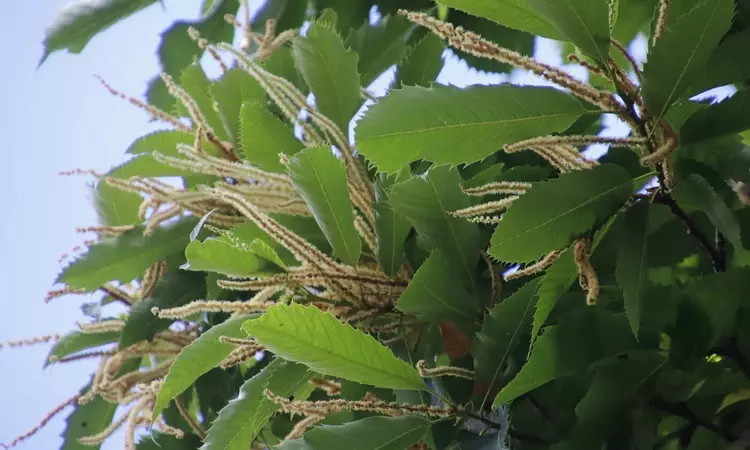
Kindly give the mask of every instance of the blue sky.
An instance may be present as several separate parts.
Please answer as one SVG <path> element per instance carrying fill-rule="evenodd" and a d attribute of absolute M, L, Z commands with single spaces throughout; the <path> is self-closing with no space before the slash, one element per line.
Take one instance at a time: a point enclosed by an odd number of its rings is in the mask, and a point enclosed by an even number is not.
<path fill-rule="evenodd" d="M 146 81 L 158 72 L 155 52 L 161 31 L 177 18 L 192 18 L 198 15 L 200 0 L 165 0 L 165 9 L 157 4 L 96 37 L 80 55 L 55 54 L 37 71 L 44 31 L 66 1 L 50 0 L 41 7 L 32 8 L 23 2 L 8 2 L 0 19 L 0 42 L 6 42 L 5 68 L 2 72 L 2 98 L 5 106 L 0 111 L 7 171 L 0 180 L 6 203 L 6 214 L 0 225 L 2 275 L 4 311 L 7 316 L 0 331 L 0 341 L 72 331 L 75 322 L 87 320 L 80 312 L 81 297 L 62 297 L 44 305 L 43 298 L 59 271 L 58 258 L 83 241 L 84 236 L 75 233 L 75 227 L 95 224 L 96 217 L 88 196 L 85 177 L 59 177 L 58 171 L 89 167 L 101 172 L 122 161 L 124 151 L 135 138 L 161 126 L 148 123 L 145 115 L 128 103 L 110 96 L 92 76 L 97 73 L 119 90 L 137 96 L 143 93 Z M 94 368 L 95 361 L 41 368 L 49 346 L 41 345 L 29 349 L 0 349 L 0 404 L 5 412 L 0 423 L 0 442 L 7 442 L 37 423 L 46 413 L 85 384 Z M 31 439 L 17 446 L 17 450 L 56 449 L 60 447 L 66 411 Z M 502 81 L 503 77 L 472 74 L 454 60 L 449 62 L 439 80 L 457 85 Z M 549 63 L 561 63 L 552 51 L 555 45 L 547 41 L 539 47 L 539 55 Z M 122 448 L 122 440 L 114 439 L 104 449 Z M 513 79 L 528 83 L 539 82 L 525 75 Z"/>

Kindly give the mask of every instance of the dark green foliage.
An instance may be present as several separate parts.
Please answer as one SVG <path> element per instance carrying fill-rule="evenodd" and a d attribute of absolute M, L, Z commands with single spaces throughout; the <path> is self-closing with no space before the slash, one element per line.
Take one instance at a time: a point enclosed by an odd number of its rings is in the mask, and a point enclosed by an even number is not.
<path fill-rule="evenodd" d="M 237 51 L 209 44 L 246 39 L 224 16 L 245 17 L 238 0 L 206 0 L 196 21 L 179 20 L 163 33 L 157 49 L 161 67 L 184 93 L 171 98 L 162 80 L 152 81 L 146 100 L 185 124 L 139 137 L 127 151 L 132 158 L 109 171 L 92 190 L 101 234 L 56 279 L 73 293 L 106 292 L 93 323 L 66 335 L 52 348 L 49 359 L 104 358 L 86 399 L 68 418 L 63 449 L 83 449 L 77 439 L 100 432 L 113 422 L 117 405 L 145 407 L 125 417 L 127 428 L 152 426 L 151 435 L 137 440 L 136 449 L 411 449 L 694 450 L 727 448 L 742 437 L 750 420 L 750 187 L 750 106 L 748 57 L 750 9 L 746 0 L 377 0 L 268 0 L 249 18 L 251 38 Z M 56 50 L 80 52 L 95 34 L 154 1 L 109 1 L 72 9 L 47 32 L 43 59 Z M 565 89 L 518 84 L 517 72 L 501 85 L 458 87 L 435 84 L 446 48 L 476 70 L 509 73 L 513 68 L 533 73 Z M 566 58 L 589 69 L 589 85 L 533 60 L 535 36 L 562 41 Z M 588 143 L 612 144 L 599 136 L 610 116 L 620 118 L 631 139 L 611 145 L 597 162 L 585 155 Z M 209 76 L 200 64 L 206 45 L 232 63 L 220 76 Z M 647 40 L 647 63 L 634 67 L 622 51 L 641 32 Z M 733 82 L 739 91 L 719 103 L 690 100 L 693 95 Z M 368 90 L 376 78 L 388 89 L 379 99 Z M 104 311 L 115 301 L 126 308 L 119 317 Z M 206 41 L 198 45 L 186 33 L 193 26 Z M 424 14 L 407 18 L 400 9 Z"/>

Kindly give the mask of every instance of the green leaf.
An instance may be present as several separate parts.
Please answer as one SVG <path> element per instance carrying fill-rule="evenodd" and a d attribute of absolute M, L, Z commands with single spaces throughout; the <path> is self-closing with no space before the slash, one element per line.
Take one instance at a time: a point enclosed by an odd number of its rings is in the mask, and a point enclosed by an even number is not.
<path fill-rule="evenodd" d="M 155 262 L 183 249 L 188 244 L 190 232 L 195 225 L 195 220 L 190 219 L 180 221 L 174 224 L 157 228 L 151 235 L 143 236 L 144 227 L 140 226 L 116 237 L 105 239 L 91 246 L 87 252 L 64 268 L 57 278 L 56 283 L 64 283 L 71 288 L 93 290 L 107 282 L 115 280 L 125 284 L 139 276 Z"/>
<path fill-rule="evenodd" d="M 150 297 L 140 300 L 131 307 L 127 320 L 119 341 L 119 348 L 123 349 L 142 340 L 152 340 L 155 334 L 169 327 L 175 321 L 171 319 L 160 319 L 152 312 L 152 308 L 156 307 L 164 309 L 186 305 L 192 301 L 205 298 L 206 290 L 205 277 L 201 274 L 197 274 L 186 272 L 168 272 L 159 281 Z"/>
<path fill-rule="evenodd" d="M 226 14 L 235 15 L 239 8 L 239 0 L 215 0 L 210 11 L 199 19 L 193 21 L 179 20 L 172 22 L 172 25 L 161 34 L 161 40 L 157 51 L 162 71 L 176 78 L 180 76 L 183 70 L 200 58 L 204 51 L 191 39 L 187 29 L 196 28 L 202 38 L 210 43 L 225 42 L 233 42 L 235 27 L 224 20 Z M 164 110 L 171 111 L 176 102 L 168 93 L 164 83 L 158 75 L 149 85 L 147 93 L 148 102 L 159 107 Z"/>
<path fill-rule="evenodd" d="M 387 192 L 393 184 L 408 175 L 408 171 L 404 171 L 397 177 L 388 177 L 384 174 L 380 174 L 376 182 L 376 202 L 374 206 L 375 222 L 375 232 L 377 240 L 377 260 L 384 272 L 392 277 L 396 275 L 404 260 L 404 244 L 411 227 L 409 221 L 403 216 L 395 212 L 390 203 Z"/>
<path fill-rule="evenodd" d="M 427 33 L 421 40 L 407 50 L 406 54 L 397 67 L 394 83 L 395 88 L 399 88 L 405 86 L 421 86 L 428 87 L 435 81 L 443 66 L 442 54 L 445 50 L 445 46 L 442 40 L 432 33 Z"/>
<path fill-rule="evenodd" d="M 499 86 L 473 86 L 463 89 L 450 86 L 435 86 L 429 89 L 421 87 L 406 87 L 394 91 L 370 107 L 357 126 L 358 150 L 383 172 L 394 172 L 419 159 L 425 159 L 440 164 L 470 163 L 481 160 L 499 150 L 505 144 L 541 135 L 564 131 L 584 113 L 583 107 L 576 99 L 561 91 L 551 88 L 503 85 Z"/>
<path fill-rule="evenodd" d="M 492 308 L 486 316 L 481 331 L 475 335 L 473 349 L 475 370 L 477 382 L 482 383 L 487 389 L 488 395 L 501 381 L 500 376 L 522 337 L 527 335 L 531 324 L 533 312 L 540 285 L 538 278 L 529 282 Z"/>
<path fill-rule="evenodd" d="M 403 215 L 412 223 L 419 235 L 432 248 L 440 249 L 453 265 L 459 269 L 467 281 L 474 278 L 479 246 L 479 227 L 462 219 L 451 216 L 449 212 L 470 206 L 470 200 L 460 188 L 461 179 L 457 170 L 442 166 L 431 168 L 424 176 L 415 176 L 404 182 L 394 185 L 390 192 L 390 202 L 396 213 Z"/>
<path fill-rule="evenodd" d="M 492 406 L 496 408 L 556 379 L 573 374 L 590 366 L 595 363 L 626 352 L 637 349 L 638 345 L 624 316 L 590 308 L 570 316 L 556 326 L 548 327 L 536 341 L 529 358 L 520 371 L 498 394 Z"/>
<path fill-rule="evenodd" d="M 45 363 L 45 367 L 50 364 L 54 363 L 58 359 L 74 354 L 80 351 L 89 349 L 118 341 L 121 332 L 108 332 L 104 333 L 88 334 L 76 331 L 67 334 L 57 341 L 50 351 Z"/>
<path fill-rule="evenodd" d="M 713 189 L 706 179 L 696 174 L 690 174 L 687 178 L 679 183 L 673 190 L 673 196 L 680 206 L 688 213 L 698 210 L 704 212 L 712 223 L 727 239 L 736 249 L 742 249 L 741 229 L 734 214 L 724 201 Z"/>
<path fill-rule="evenodd" d="M 467 325 L 470 331 L 476 321 L 479 307 L 477 301 L 464 287 L 459 274 L 452 270 L 450 263 L 442 252 L 438 250 L 432 252 L 427 260 L 417 270 L 405 291 L 399 297 L 396 308 L 403 313 L 416 316 L 418 319 L 433 323 L 437 323 L 446 320 L 451 320 L 458 324 Z"/>
<path fill-rule="evenodd" d="M 307 431 L 301 439 L 286 442 L 277 448 L 281 450 L 292 449 L 317 450 L 348 450 L 352 449 L 371 450 L 401 450 L 409 448 L 423 437 L 431 425 L 430 421 L 422 417 L 410 415 L 396 417 L 374 416 L 340 425 L 324 425 L 315 427 Z"/>
<path fill-rule="evenodd" d="M 187 170 L 175 168 L 169 165 L 161 163 L 148 154 L 142 154 L 131 158 L 127 161 L 113 168 L 107 174 L 108 177 L 126 179 L 137 176 L 143 178 L 169 177 L 178 176 L 196 176 L 195 172 Z"/>
<path fill-rule="evenodd" d="M 318 147 L 304 150 L 291 158 L 288 164 L 289 175 L 297 191 L 311 210 L 316 221 L 326 236 L 336 256 L 349 265 L 356 266 L 362 250 L 361 240 L 354 224 L 354 212 L 349 195 L 345 162 L 337 158 L 329 148 Z"/>
<path fill-rule="evenodd" d="M 358 66 L 360 77 L 361 86 L 369 86 L 376 78 L 393 65 L 398 63 L 406 53 L 407 47 L 407 40 L 414 26 L 409 20 L 401 15 L 382 17 L 374 26 L 367 22 L 358 29 L 347 36 L 345 46 L 353 50 L 359 55 Z"/>
<path fill-rule="evenodd" d="M 118 22 L 158 1 L 156 0 L 106 0 L 93 2 L 88 0 L 76 0 L 66 5 L 59 13 L 53 24 L 45 30 L 44 51 L 38 65 L 42 65 L 50 54 L 56 51 L 67 50 L 72 53 L 80 53 L 93 37 Z"/>
<path fill-rule="evenodd" d="M 306 82 L 315 96 L 315 100 L 318 110 L 334 122 L 346 134 L 349 128 L 349 123 L 361 104 L 360 77 L 358 70 L 358 58 L 356 52 L 346 49 L 340 36 L 332 29 L 325 24 L 314 22 L 310 27 L 305 38 L 300 37 L 295 40 L 293 50 L 297 64 Z"/>
<path fill-rule="evenodd" d="M 391 350 L 381 344 L 371 336 L 341 322 L 331 314 L 312 307 L 308 307 L 297 304 L 285 305 L 279 304 L 268 309 L 267 313 L 257 319 L 247 321 L 243 326 L 244 330 L 270 351 L 285 359 L 305 364 L 316 372 L 378 387 L 395 389 L 416 390 L 423 389 L 425 385 L 415 368 L 394 356 Z"/>
<path fill-rule="evenodd" d="M 133 225 L 141 222 L 138 211 L 143 199 L 141 196 L 135 193 L 124 191 L 113 186 L 104 181 L 98 181 L 93 191 L 95 198 L 95 205 L 99 220 L 100 225 L 113 226 Z"/>
<path fill-rule="evenodd" d="M 750 153 L 746 145 L 739 135 L 733 134 L 717 138 L 683 146 L 675 154 L 675 162 L 679 163 L 681 158 L 688 158 L 710 167 L 727 177 L 730 177 L 736 180 L 742 180 L 746 178 L 750 169 Z"/>
<path fill-rule="evenodd" d="M 745 57 L 747 49 L 750 44 L 750 27 L 742 31 L 728 35 L 711 54 L 700 75 L 696 76 L 694 82 L 688 91 L 688 95 L 692 96 L 716 87 L 742 82 L 750 78 L 750 59 Z"/>
<path fill-rule="evenodd" d="M 164 380 L 154 404 L 152 417 L 158 417 L 170 401 L 191 387 L 198 378 L 220 364 L 236 347 L 233 345 L 220 342 L 220 336 L 227 336 L 233 338 L 241 338 L 247 336 L 242 329 L 242 324 L 251 317 L 247 315 L 230 319 L 209 329 L 201 334 L 197 339 L 181 350 L 170 367 L 169 371 Z"/>
<path fill-rule="evenodd" d="M 216 107 L 224 125 L 224 128 L 236 146 L 240 144 L 241 126 L 241 107 L 247 103 L 262 104 L 266 99 L 266 93 L 260 85 L 248 72 L 243 69 L 235 67 L 227 71 L 215 82 L 209 88 L 211 96 L 216 103 Z"/>
<path fill-rule="evenodd" d="M 440 4 L 466 12 L 473 15 L 487 18 L 508 27 L 555 40 L 561 40 L 561 35 L 551 21 L 527 0 L 441 0 Z"/>
<path fill-rule="evenodd" d="M 560 257 L 547 271 L 540 283 L 539 292 L 539 298 L 533 318 L 531 336 L 531 344 L 533 345 L 542 328 L 560 299 L 565 293 L 569 291 L 574 282 L 578 279 L 578 270 L 574 261 L 572 249 L 567 249 Z"/>
<path fill-rule="evenodd" d="M 636 338 L 638 338 L 643 312 L 643 306 L 645 301 L 649 283 L 649 274 L 647 240 L 650 204 L 644 200 L 636 204 L 625 213 L 623 219 L 622 234 L 619 241 L 616 274 L 618 283 L 623 293 L 625 308 L 631 328 Z"/>
<path fill-rule="evenodd" d="M 230 139 L 221 117 L 215 106 L 215 101 L 211 94 L 212 83 L 205 74 L 201 65 L 197 63 L 194 63 L 185 68 L 182 72 L 179 78 L 179 84 L 189 95 L 193 99 L 206 123 L 213 131 L 216 136 L 222 140 L 228 140 Z M 235 91 L 234 95 L 238 95 Z"/>
<path fill-rule="evenodd" d="M 750 272 L 749 268 L 734 268 L 727 272 L 721 272 L 703 276 L 686 286 L 686 294 L 694 300 L 694 304 L 702 315 L 708 330 L 708 340 L 701 343 L 707 350 L 722 337 L 735 332 L 738 315 L 738 308 L 747 304 L 747 300 L 750 295 L 750 287 L 747 282 Z"/>
<path fill-rule="evenodd" d="M 661 352 L 646 351 L 629 353 L 627 360 L 616 360 L 599 368 L 587 393 L 576 406 L 577 423 L 568 439 L 579 444 L 581 448 L 591 448 L 584 444 L 600 445 L 609 434 L 616 431 L 621 424 L 624 416 L 629 414 L 640 387 L 667 362 L 667 356 Z"/>
<path fill-rule="evenodd" d="M 610 36 L 608 3 L 604 0 L 528 0 L 528 4 L 555 26 L 559 33 L 601 64 L 606 65 L 609 57 Z"/>
<path fill-rule="evenodd" d="M 288 397 L 293 394 L 308 381 L 312 374 L 308 370 L 306 366 L 286 361 L 276 357 L 265 368 L 242 385 L 238 396 L 229 402 L 221 411 L 209 430 L 204 444 L 200 450 L 247 450 L 270 418 L 280 407 L 265 396 L 264 391 L 267 389 L 279 396 Z"/>
<path fill-rule="evenodd" d="M 721 38 L 730 27 L 734 11 L 734 0 L 703 0 L 698 2 L 689 10 L 683 14 L 670 14 L 663 33 L 649 53 L 648 62 L 644 65 L 642 88 L 645 105 L 651 116 L 662 117 L 668 109 L 690 85 L 709 60 L 711 53 L 717 46 Z"/>
<path fill-rule="evenodd" d="M 680 129 L 680 142 L 682 146 L 723 136 L 742 132 L 750 128 L 750 93 L 750 89 L 743 89 L 728 99 L 700 110 L 691 115 Z"/>
<path fill-rule="evenodd" d="M 602 224 L 620 208 L 628 200 L 633 188 L 633 180 L 626 170 L 614 164 L 603 164 L 590 169 L 562 174 L 559 178 L 544 182 L 534 183 L 530 189 L 510 206 L 493 234 L 489 253 L 498 260 L 512 262 L 528 262 L 536 259 L 548 252 L 565 247 L 578 237 Z M 546 207 L 540 208 L 541 203 Z"/>
<path fill-rule="evenodd" d="M 125 153 L 132 154 L 137 154 L 157 152 L 169 156 L 179 156 L 177 149 L 177 144 L 184 144 L 192 146 L 195 140 L 195 135 L 188 132 L 177 130 L 160 130 L 145 135 L 139 138 L 131 144 Z M 210 147 L 206 146 L 207 151 Z"/>
<path fill-rule="evenodd" d="M 280 272 L 279 267 L 248 249 L 241 248 L 222 238 L 208 238 L 202 242 L 196 240 L 189 243 L 185 250 L 185 256 L 188 262 L 181 268 L 185 270 L 214 272 L 234 277 L 256 277 Z"/>
<path fill-rule="evenodd" d="M 264 170 L 275 172 L 285 172 L 286 168 L 281 164 L 279 154 L 293 155 L 300 151 L 304 146 L 293 134 L 293 129 L 285 124 L 261 105 L 253 103 L 246 103 L 242 105 L 240 116 L 240 134 L 241 154 L 244 159 Z"/>

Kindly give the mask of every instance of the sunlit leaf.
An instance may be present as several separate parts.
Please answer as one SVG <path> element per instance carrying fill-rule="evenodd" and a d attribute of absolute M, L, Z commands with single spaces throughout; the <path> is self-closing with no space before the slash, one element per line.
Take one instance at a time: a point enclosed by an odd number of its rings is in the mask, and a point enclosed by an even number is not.
<path fill-rule="evenodd" d="M 282 358 L 304 364 L 319 373 L 384 388 L 420 390 L 424 388 L 424 383 L 415 368 L 394 356 L 392 352 L 369 335 L 341 322 L 331 314 L 312 307 L 303 306 L 294 303 L 290 305 L 275 305 L 268 309 L 267 313 L 259 318 L 245 322 L 243 329 L 270 351 Z"/>
<path fill-rule="evenodd" d="M 267 99 L 265 92 L 258 82 L 245 70 L 238 68 L 233 68 L 223 74 L 216 82 L 212 83 L 209 89 L 211 98 L 216 102 L 216 109 L 222 121 L 227 134 L 235 145 L 239 145 L 241 132 L 241 118 L 240 114 L 242 106 L 248 103 L 261 104 Z"/>
<path fill-rule="evenodd" d="M 120 226 L 137 224 L 141 222 L 138 211 L 143 198 L 138 194 L 121 190 L 103 181 L 98 181 L 93 191 L 94 201 L 100 225 L 109 226 Z"/>
<path fill-rule="evenodd" d="M 434 82 L 443 66 L 442 55 L 445 49 L 445 46 L 441 39 L 429 32 L 418 42 L 408 49 L 404 57 L 397 66 L 396 74 L 394 82 L 394 87 L 399 88 L 405 86 L 420 86 L 429 87 Z"/>

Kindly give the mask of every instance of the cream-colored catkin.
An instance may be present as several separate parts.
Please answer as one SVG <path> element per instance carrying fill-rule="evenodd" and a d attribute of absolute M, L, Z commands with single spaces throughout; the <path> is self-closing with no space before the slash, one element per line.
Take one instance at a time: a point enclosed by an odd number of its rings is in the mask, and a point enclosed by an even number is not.
<path fill-rule="evenodd" d="M 587 290 L 586 301 L 587 305 L 595 305 L 600 291 L 600 285 L 598 277 L 589 259 L 588 247 L 590 244 L 590 239 L 583 238 L 579 240 L 574 247 L 574 260 L 578 268 L 579 274 L 579 283 L 582 289 Z"/>
<path fill-rule="evenodd" d="M 427 368 L 424 360 L 419 360 L 416 365 L 416 367 L 420 375 L 424 378 L 434 378 L 447 376 L 467 379 L 470 380 L 475 380 L 475 374 L 473 370 L 452 366 L 438 366 L 434 368 Z"/>
<path fill-rule="evenodd" d="M 559 259 L 561 252 L 559 251 L 554 251 L 549 253 L 539 261 L 509 274 L 503 276 L 503 281 L 509 281 L 537 274 L 541 272 L 550 266 Z"/>

